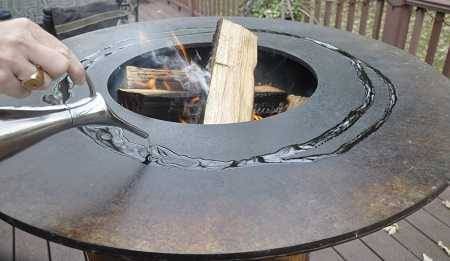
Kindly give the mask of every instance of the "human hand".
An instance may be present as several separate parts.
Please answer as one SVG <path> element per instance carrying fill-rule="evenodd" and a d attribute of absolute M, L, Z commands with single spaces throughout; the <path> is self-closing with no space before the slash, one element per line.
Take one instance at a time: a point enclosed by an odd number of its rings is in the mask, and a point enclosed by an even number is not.
<path fill-rule="evenodd" d="M 37 72 L 37 65 L 44 71 L 44 84 L 35 90 L 42 90 L 48 87 L 51 80 L 68 73 L 75 84 L 82 84 L 85 80 L 85 71 L 78 59 L 72 51 L 55 37 L 43 30 L 40 26 L 25 18 L 19 18 L 0 23 L 0 94 L 4 94 L 10 96 L 20 98 L 26 97 L 31 94 L 32 90 L 24 86 L 23 82 L 28 80 L 31 76 Z"/>

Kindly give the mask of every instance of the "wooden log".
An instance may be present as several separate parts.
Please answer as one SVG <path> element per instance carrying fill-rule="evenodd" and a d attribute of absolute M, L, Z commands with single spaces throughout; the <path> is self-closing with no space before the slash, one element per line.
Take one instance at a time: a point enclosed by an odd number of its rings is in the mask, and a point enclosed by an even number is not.
<path fill-rule="evenodd" d="M 288 106 L 288 94 L 282 90 L 269 85 L 262 85 L 260 86 L 255 86 L 254 110 L 254 114 L 260 117 L 261 119 L 267 117 L 280 113 L 285 111 Z"/>
<path fill-rule="evenodd" d="M 124 92 L 132 94 L 139 94 L 149 96 L 155 96 L 162 95 L 170 93 L 180 93 L 185 91 L 162 90 L 148 89 L 118 89 L 118 91 Z M 287 93 L 283 90 L 279 88 L 273 86 L 267 85 L 259 85 L 254 87 L 254 90 L 256 94 L 261 93 L 281 93 L 285 94 Z"/>
<path fill-rule="evenodd" d="M 184 91 L 156 90 L 147 89 L 119 89 L 117 93 L 119 104 L 130 110 L 143 115 L 155 118 L 175 121 L 179 121 L 180 117 L 185 118 L 190 118 L 190 113 L 182 114 L 194 108 L 197 113 L 192 120 L 184 120 L 190 123 L 201 123 L 197 121 L 201 118 L 198 114 L 202 112 L 203 103 L 193 103 L 190 101 L 197 101 L 202 98 L 201 93 L 195 93 Z M 286 93 L 284 90 L 268 85 L 255 86 L 254 105 L 254 112 L 253 119 L 261 119 L 301 106 L 306 103 L 309 98 Z"/>
<path fill-rule="evenodd" d="M 180 70 L 156 69 L 141 68 L 132 66 L 126 66 L 126 72 L 127 88 L 133 88 L 158 89 L 179 90 L 183 90 L 183 85 L 187 84 L 190 81 L 184 71 Z"/>
<path fill-rule="evenodd" d="M 124 107 L 132 111 L 148 117 L 164 120 L 177 122 L 196 123 L 201 123 L 203 104 L 200 93 L 195 93 L 187 91 L 154 90 L 148 89 L 119 89 L 117 93 L 118 102 Z"/>
<path fill-rule="evenodd" d="M 248 121 L 252 119 L 254 96 L 254 71 L 257 61 L 257 36 L 248 30 L 223 18 L 219 20 L 214 38 L 213 54 L 209 64 L 211 75 L 210 87 L 205 109 L 204 120 L 204 124 L 211 124 L 232 123 Z"/>

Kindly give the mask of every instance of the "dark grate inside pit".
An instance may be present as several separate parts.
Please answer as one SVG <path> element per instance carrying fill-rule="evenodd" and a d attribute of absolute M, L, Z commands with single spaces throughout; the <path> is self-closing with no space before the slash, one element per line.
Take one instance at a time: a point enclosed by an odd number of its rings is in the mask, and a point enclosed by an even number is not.
<path fill-rule="evenodd" d="M 109 78 L 108 86 L 110 94 L 118 103 L 127 109 L 145 116 L 161 120 L 184 123 L 201 123 L 207 96 L 209 81 L 209 75 L 207 66 L 211 51 L 211 45 L 191 45 L 181 49 L 176 47 L 159 49 L 131 59 L 117 68 Z M 314 92 L 317 86 L 317 79 L 312 69 L 302 61 L 287 54 L 271 49 L 260 47 L 258 51 L 258 62 L 255 72 L 255 95 L 253 120 L 260 120 L 303 105 Z"/>

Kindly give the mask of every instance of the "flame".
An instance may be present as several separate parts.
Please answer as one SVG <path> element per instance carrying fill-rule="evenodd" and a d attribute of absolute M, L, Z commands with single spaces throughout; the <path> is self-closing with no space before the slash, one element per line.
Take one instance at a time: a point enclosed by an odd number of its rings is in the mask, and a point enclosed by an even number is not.
<path fill-rule="evenodd" d="M 156 79 L 152 78 L 150 78 L 146 85 L 147 88 L 152 90 L 156 90 L 157 89 L 156 86 Z"/>
<path fill-rule="evenodd" d="M 178 51 L 183 59 L 190 64 L 191 62 L 191 60 L 188 54 L 186 49 L 182 43 L 179 40 L 176 35 L 172 32 L 171 34 L 175 43 L 175 46 Z"/>
<path fill-rule="evenodd" d="M 262 120 L 264 117 L 261 116 L 255 112 L 253 112 L 252 119 L 252 120 L 257 121 Z"/>
<path fill-rule="evenodd" d="M 199 102 L 200 102 L 200 96 L 195 96 L 191 99 L 190 104 L 195 104 Z"/>
<path fill-rule="evenodd" d="M 179 123 L 187 124 L 189 122 L 182 116 L 180 116 L 178 122 L 179 120 Z"/>
<path fill-rule="evenodd" d="M 199 119 L 196 119 L 196 115 L 191 115 L 191 113 L 190 109 L 199 105 L 198 103 L 201 102 L 201 97 L 199 96 L 194 96 L 185 102 L 184 107 L 183 113 L 179 116 L 178 121 L 178 122 L 183 123 L 194 123 Z"/>

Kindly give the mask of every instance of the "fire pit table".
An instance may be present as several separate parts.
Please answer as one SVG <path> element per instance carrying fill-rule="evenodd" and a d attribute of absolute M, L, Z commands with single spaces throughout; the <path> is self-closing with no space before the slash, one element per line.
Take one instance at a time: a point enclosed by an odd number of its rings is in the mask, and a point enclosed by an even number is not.
<path fill-rule="evenodd" d="M 132 24 L 81 35 L 67 40 L 67 44 L 83 59 L 97 89 L 120 117 L 150 132 L 150 148 L 147 155 L 142 140 L 128 133 L 97 127 L 69 130 L 52 137 L 0 163 L 0 218 L 23 230 L 43 238 L 75 248 L 107 255 L 125 256 L 138 260 L 194 260 L 261 259 L 306 253 L 354 239 L 376 231 L 418 210 L 447 187 L 450 167 L 450 82 L 427 65 L 399 49 L 349 33 L 313 25 L 290 22 L 247 18 L 230 18 L 258 34 L 260 70 L 256 70 L 256 80 L 284 83 L 288 92 L 299 93 L 309 97 L 305 105 L 259 121 L 222 125 L 183 124 L 148 117 L 126 109 L 117 102 L 116 92 L 123 80 L 123 72 L 126 65 L 152 65 L 152 51 L 170 47 L 172 34 L 191 50 L 210 47 L 217 18 L 183 18 L 146 23 Z M 42 104 L 42 94 L 20 102 L 2 96 L 1 105 Z M 72 91 L 73 99 L 86 95 L 87 90 L 79 86 Z"/>

